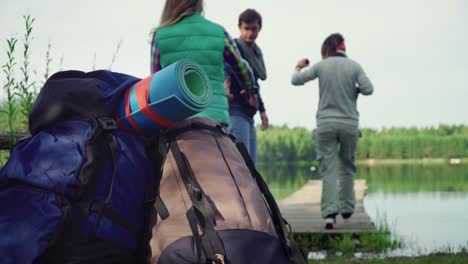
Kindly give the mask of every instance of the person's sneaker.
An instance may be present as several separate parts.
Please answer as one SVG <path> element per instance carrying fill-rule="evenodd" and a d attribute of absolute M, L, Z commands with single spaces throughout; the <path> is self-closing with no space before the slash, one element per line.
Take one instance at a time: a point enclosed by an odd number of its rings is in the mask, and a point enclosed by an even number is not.
<path fill-rule="evenodd" d="M 325 224 L 326 222 L 325 229 L 333 229 L 335 221 L 335 218 L 327 217 L 329 218 L 325 218 Z"/>
<path fill-rule="evenodd" d="M 352 213 L 343 213 L 341 214 L 343 219 L 346 219 L 344 220 L 351 218 L 351 216 L 354 214 Z"/>
<path fill-rule="evenodd" d="M 333 229 L 334 225 L 336 222 L 336 215 L 338 214 L 330 214 L 325 217 L 325 221 L 326 225 L 325 224 L 325 229 Z"/>

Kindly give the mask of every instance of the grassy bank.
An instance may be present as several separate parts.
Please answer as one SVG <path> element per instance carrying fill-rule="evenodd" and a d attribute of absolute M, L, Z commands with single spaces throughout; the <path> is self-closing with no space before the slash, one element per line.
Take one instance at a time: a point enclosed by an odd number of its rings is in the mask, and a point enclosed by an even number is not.
<path fill-rule="evenodd" d="M 425 158 L 421 159 L 373 159 L 357 160 L 356 163 L 357 165 L 372 166 L 382 166 L 405 165 L 439 165 L 450 164 L 450 159 L 444 158 Z M 468 157 L 460 158 L 459 159 L 460 164 L 468 164 Z M 458 164 L 453 164 L 456 165 Z"/>
<path fill-rule="evenodd" d="M 452 254 L 439 253 L 441 254 L 432 254 L 427 256 L 417 257 L 396 257 L 380 259 L 351 259 L 341 258 L 333 260 L 310 260 L 309 263 L 319 263 L 336 264 L 340 263 L 359 264 L 365 263 L 372 264 L 385 264 L 389 263 L 394 264 L 454 264 L 464 264 L 468 263 L 468 255 L 467 251 L 462 253 Z"/>
<path fill-rule="evenodd" d="M 382 166 L 405 165 L 441 165 L 450 164 L 450 159 L 446 158 L 423 158 L 421 159 L 361 159 L 355 161 L 356 165 L 367 166 L 371 167 L 376 166 Z M 285 160 L 281 160 L 283 161 L 265 162 L 259 161 L 257 164 L 260 166 L 270 166 L 279 167 L 290 166 L 307 167 L 318 166 L 318 161 L 314 160 L 313 161 L 305 160 L 295 160 L 291 161 Z M 460 157 L 459 160 L 460 164 L 468 164 L 468 157 Z M 458 165 L 457 163 L 452 165 Z"/>
<path fill-rule="evenodd" d="M 354 234 L 323 234 L 297 233 L 293 234 L 293 238 L 304 251 L 305 252 L 311 252 L 324 251 L 324 250 L 333 255 L 338 252 L 348 257 L 353 256 L 355 252 L 372 253 L 382 253 L 393 249 L 402 248 L 404 245 L 402 239 L 393 235 L 391 228 L 386 219 L 385 215 L 379 216 L 375 222 L 377 227 L 377 232 L 361 233 L 359 236 Z"/>

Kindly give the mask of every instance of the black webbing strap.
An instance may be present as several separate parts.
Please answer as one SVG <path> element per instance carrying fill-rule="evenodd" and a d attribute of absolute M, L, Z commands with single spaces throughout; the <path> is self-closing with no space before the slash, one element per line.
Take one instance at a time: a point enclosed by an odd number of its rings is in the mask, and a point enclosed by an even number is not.
<path fill-rule="evenodd" d="M 186 212 L 186 216 L 188 220 L 191 229 L 195 247 L 198 260 L 199 264 L 201 261 L 201 255 L 202 243 L 199 232 L 198 231 L 198 216 L 196 215 L 194 207 L 192 207 Z"/>
<path fill-rule="evenodd" d="M 163 220 L 169 217 L 169 212 L 163 201 L 160 196 L 160 182 L 162 178 L 164 166 L 167 155 L 169 148 L 166 135 L 164 131 L 161 131 L 159 136 L 157 138 L 157 144 L 156 149 L 157 147 L 158 152 L 153 151 L 150 155 L 151 161 L 156 174 L 154 178 L 156 182 L 155 181 L 156 189 L 155 187 L 156 193 L 156 199 L 154 203 L 154 207 L 161 218 Z"/>
<path fill-rule="evenodd" d="M 188 220 L 190 223 L 195 242 L 199 244 L 201 240 L 201 246 L 209 263 L 223 263 L 225 252 L 221 239 L 214 228 L 215 222 L 215 218 L 214 211 L 194 176 L 187 159 L 180 149 L 176 140 L 170 142 L 170 148 L 177 165 L 181 177 L 192 202 L 192 206 L 187 213 Z M 200 225 L 202 233 L 198 239 L 198 224 Z M 199 253 L 198 257 L 201 262 L 201 256 Z M 197 244 L 197 253 L 200 246 Z"/>
<path fill-rule="evenodd" d="M 122 226 L 128 230 L 133 236 L 138 241 L 142 234 L 139 230 L 135 228 L 136 227 L 125 218 L 116 212 L 111 209 L 107 207 L 105 203 L 95 203 L 90 207 L 91 211 L 99 212 L 101 216 L 105 217 Z"/>
<path fill-rule="evenodd" d="M 143 234 L 137 250 L 138 263 L 144 263 L 146 264 L 150 262 L 151 254 L 150 242 L 152 235 L 152 230 L 157 221 L 157 214 L 159 214 L 162 219 L 166 219 L 169 215 L 169 213 L 159 194 L 159 187 L 163 172 L 163 168 L 166 156 L 168 150 L 165 137 L 161 135 L 143 139 L 145 145 L 146 153 L 148 157 L 150 165 L 150 171 L 147 182 L 145 193 L 144 215 L 143 230 Z"/>
<path fill-rule="evenodd" d="M 255 179 L 259 188 L 263 195 L 266 201 L 272 215 L 273 224 L 280 239 L 283 245 L 283 247 L 288 257 L 293 263 L 300 264 L 307 264 L 307 261 L 303 254 L 294 241 L 290 240 L 286 237 L 287 231 L 286 224 L 284 219 L 275 200 L 262 176 L 260 174 L 256 169 L 254 164 L 250 157 L 246 148 L 243 143 L 236 143 L 236 145 L 252 175 Z"/>
<path fill-rule="evenodd" d="M 151 174 L 148 183 L 148 187 L 146 191 L 146 202 L 152 206 L 156 211 L 156 213 L 160 216 L 162 220 L 166 219 L 169 215 L 169 212 L 163 201 L 160 196 L 160 183 L 163 175 L 163 171 L 164 165 L 167 155 L 168 150 L 167 138 L 164 132 L 162 132 L 157 136 L 150 138 L 146 138 L 145 144 L 146 148 L 146 152 L 148 156 L 150 163 Z"/>
<path fill-rule="evenodd" d="M 97 204 L 96 206 L 92 205 L 90 209 L 94 207 L 97 213 L 96 221 L 95 221 L 93 229 L 94 235 L 96 235 L 97 229 L 99 227 L 104 211 L 112 198 L 114 182 L 115 182 L 117 175 L 117 169 L 120 149 L 117 140 L 113 134 L 107 133 L 105 140 L 107 141 L 108 145 L 111 155 L 113 163 L 113 169 L 110 186 L 105 200 L 103 204 Z M 133 232 L 129 229 L 128 231 Z"/>
<path fill-rule="evenodd" d="M 81 232 L 83 226 L 93 206 L 93 200 L 95 196 L 98 183 L 100 177 L 98 177 L 102 172 L 109 150 L 112 156 L 114 166 L 113 179 L 115 175 L 116 164 L 118 156 L 118 147 L 117 142 L 112 143 L 112 138 L 109 144 L 109 135 L 113 136 L 110 131 L 116 128 L 116 122 L 109 118 L 94 118 L 84 117 L 79 119 L 90 124 L 93 129 L 93 133 L 86 145 L 87 153 L 87 160 L 81 167 L 79 178 L 83 185 L 78 187 L 77 199 L 69 201 L 74 207 L 78 208 L 78 214 L 73 214 L 67 211 L 67 216 L 62 224 L 63 228 L 61 233 L 55 242 L 43 255 L 43 259 L 53 259 L 59 262 L 68 257 L 67 254 L 69 247 L 73 247 L 73 243 L 79 243 L 85 241 L 87 238 L 82 237 Z M 67 199 L 61 199 L 65 202 L 69 203 Z M 97 228 L 97 220 L 94 230 Z M 117 154 L 115 151 L 117 148 Z"/>

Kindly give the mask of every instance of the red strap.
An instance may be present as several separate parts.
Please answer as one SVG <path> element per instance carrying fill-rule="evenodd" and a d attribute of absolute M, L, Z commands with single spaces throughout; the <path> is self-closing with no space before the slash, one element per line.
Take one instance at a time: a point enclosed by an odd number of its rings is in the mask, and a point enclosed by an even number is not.
<path fill-rule="evenodd" d="M 153 76 L 149 76 L 135 85 L 136 99 L 137 97 L 138 104 L 140 111 L 153 121 L 159 125 L 165 128 L 173 126 L 175 122 L 167 119 L 157 113 L 148 105 L 151 80 Z"/>
<path fill-rule="evenodd" d="M 141 133 L 141 130 L 131 115 L 130 110 L 130 102 L 129 97 L 130 99 L 130 94 L 133 88 L 133 85 L 131 88 L 127 89 L 127 90 L 125 93 L 124 104 L 125 102 L 125 115 L 131 124 L 134 129 L 139 133 Z"/>

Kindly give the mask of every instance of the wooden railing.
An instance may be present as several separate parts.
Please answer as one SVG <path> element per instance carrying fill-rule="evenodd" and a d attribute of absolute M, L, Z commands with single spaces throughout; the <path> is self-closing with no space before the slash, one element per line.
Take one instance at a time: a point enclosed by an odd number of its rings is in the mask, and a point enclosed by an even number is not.
<path fill-rule="evenodd" d="M 22 139 L 27 137 L 31 135 L 27 132 L 15 132 L 12 134 L 8 132 L 0 131 L 0 150 L 11 150 L 15 146 L 15 142 L 17 142 Z"/>

